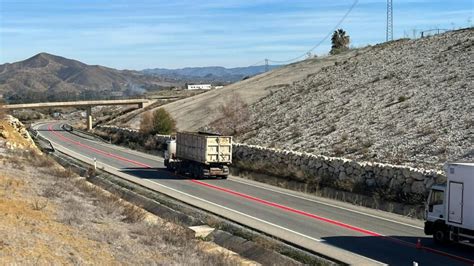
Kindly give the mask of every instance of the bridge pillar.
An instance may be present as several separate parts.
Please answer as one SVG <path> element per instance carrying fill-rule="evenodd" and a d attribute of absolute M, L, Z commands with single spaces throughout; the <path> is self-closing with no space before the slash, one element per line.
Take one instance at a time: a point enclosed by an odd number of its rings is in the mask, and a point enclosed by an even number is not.
<path fill-rule="evenodd" d="M 87 131 L 93 130 L 92 129 L 92 121 L 93 123 L 92 116 L 92 106 L 87 106 L 86 109 L 86 121 Z"/>
<path fill-rule="evenodd" d="M 138 108 L 140 109 L 144 108 L 144 102 L 140 102 L 139 104 L 138 102 Z"/>

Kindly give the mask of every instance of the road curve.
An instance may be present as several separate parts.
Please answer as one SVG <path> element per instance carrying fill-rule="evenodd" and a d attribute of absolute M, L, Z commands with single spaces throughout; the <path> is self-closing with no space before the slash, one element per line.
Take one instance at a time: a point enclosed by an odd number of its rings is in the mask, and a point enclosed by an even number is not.
<path fill-rule="evenodd" d="M 431 239 L 425 236 L 419 222 L 413 221 L 394 215 L 324 200 L 259 183 L 232 177 L 227 180 L 195 180 L 173 174 L 164 169 L 162 158 L 83 138 L 62 129 L 58 121 L 33 125 L 40 135 L 51 141 L 56 150 L 91 164 L 95 157 L 99 168 L 187 203 L 214 213 L 285 240 L 294 244 L 337 259 L 346 263 L 363 265 L 374 264 L 407 265 L 417 262 L 421 265 L 474 265 L 474 249 L 458 245 L 436 246 Z M 423 248 L 416 248 L 416 243 L 420 238 Z"/>

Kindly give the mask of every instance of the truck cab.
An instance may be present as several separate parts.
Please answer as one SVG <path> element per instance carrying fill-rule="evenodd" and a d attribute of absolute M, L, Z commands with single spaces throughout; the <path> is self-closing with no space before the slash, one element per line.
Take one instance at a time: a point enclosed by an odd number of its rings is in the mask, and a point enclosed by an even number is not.
<path fill-rule="evenodd" d="M 446 203 L 445 195 L 446 187 L 445 185 L 434 185 L 430 191 L 425 209 L 425 214 L 426 218 L 425 225 L 425 234 L 429 235 L 433 235 L 435 242 L 446 242 L 447 238 L 446 233 L 446 218 L 445 220 L 446 207 L 445 203 Z"/>
<path fill-rule="evenodd" d="M 447 180 L 446 185 L 435 185 L 431 188 L 425 208 L 426 219 L 424 230 L 426 235 L 433 235 L 434 242 L 443 243 L 454 242 L 474 247 L 474 163 L 449 163 L 445 165 Z"/>

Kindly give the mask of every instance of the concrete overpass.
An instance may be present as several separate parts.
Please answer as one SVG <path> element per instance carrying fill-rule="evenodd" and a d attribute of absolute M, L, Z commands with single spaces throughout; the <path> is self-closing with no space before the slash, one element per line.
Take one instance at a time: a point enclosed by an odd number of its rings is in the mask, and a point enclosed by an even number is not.
<path fill-rule="evenodd" d="M 149 100 L 143 99 L 129 99 L 125 100 L 108 100 L 86 101 L 60 102 L 35 103 L 21 104 L 17 104 L 5 105 L 0 108 L 10 110 L 28 109 L 51 108 L 79 107 L 86 108 L 87 117 L 86 122 L 88 131 L 92 129 L 92 107 L 95 106 L 125 105 L 133 105 L 137 104 L 139 108 L 143 108 L 146 102 L 147 104 Z"/>

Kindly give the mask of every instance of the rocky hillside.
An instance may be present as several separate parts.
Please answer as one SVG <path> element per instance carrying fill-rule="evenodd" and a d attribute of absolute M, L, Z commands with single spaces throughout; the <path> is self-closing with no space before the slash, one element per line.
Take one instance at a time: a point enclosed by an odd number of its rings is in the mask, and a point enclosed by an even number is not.
<path fill-rule="evenodd" d="M 474 70 L 472 62 L 473 54 L 474 28 L 469 28 L 422 39 L 412 40 L 405 39 L 348 51 L 338 55 L 306 60 L 273 70 L 240 82 L 163 106 L 176 118 L 178 130 L 197 130 L 221 117 L 218 107 L 238 95 L 250 106 L 252 117 L 249 121 L 250 130 L 236 139 L 240 142 L 353 159 L 440 169 L 446 160 L 470 160 L 474 157 L 473 136 Z M 138 129 L 140 120 L 138 116 L 127 125 Z"/>
<path fill-rule="evenodd" d="M 469 28 L 418 40 L 400 40 L 381 44 L 354 53 L 346 59 L 340 60 L 288 86 L 281 87 L 250 107 L 252 113 L 251 130 L 238 138 L 246 143 L 348 158 L 410 165 L 418 167 L 440 168 L 446 160 L 474 160 L 474 69 L 473 64 L 474 28 Z"/>
<path fill-rule="evenodd" d="M 0 66 L 0 92 L 8 101 L 46 101 L 70 99 L 71 100 L 89 98 L 95 98 L 108 97 L 112 96 L 112 92 L 116 92 L 120 94 L 131 95 L 143 92 L 148 89 L 155 89 L 168 86 L 173 86 L 176 84 L 167 82 L 157 77 L 148 76 L 135 71 L 118 70 L 96 65 L 88 65 L 75 60 L 70 59 L 45 53 L 40 53 L 26 60 L 14 63 L 7 63 Z"/>

